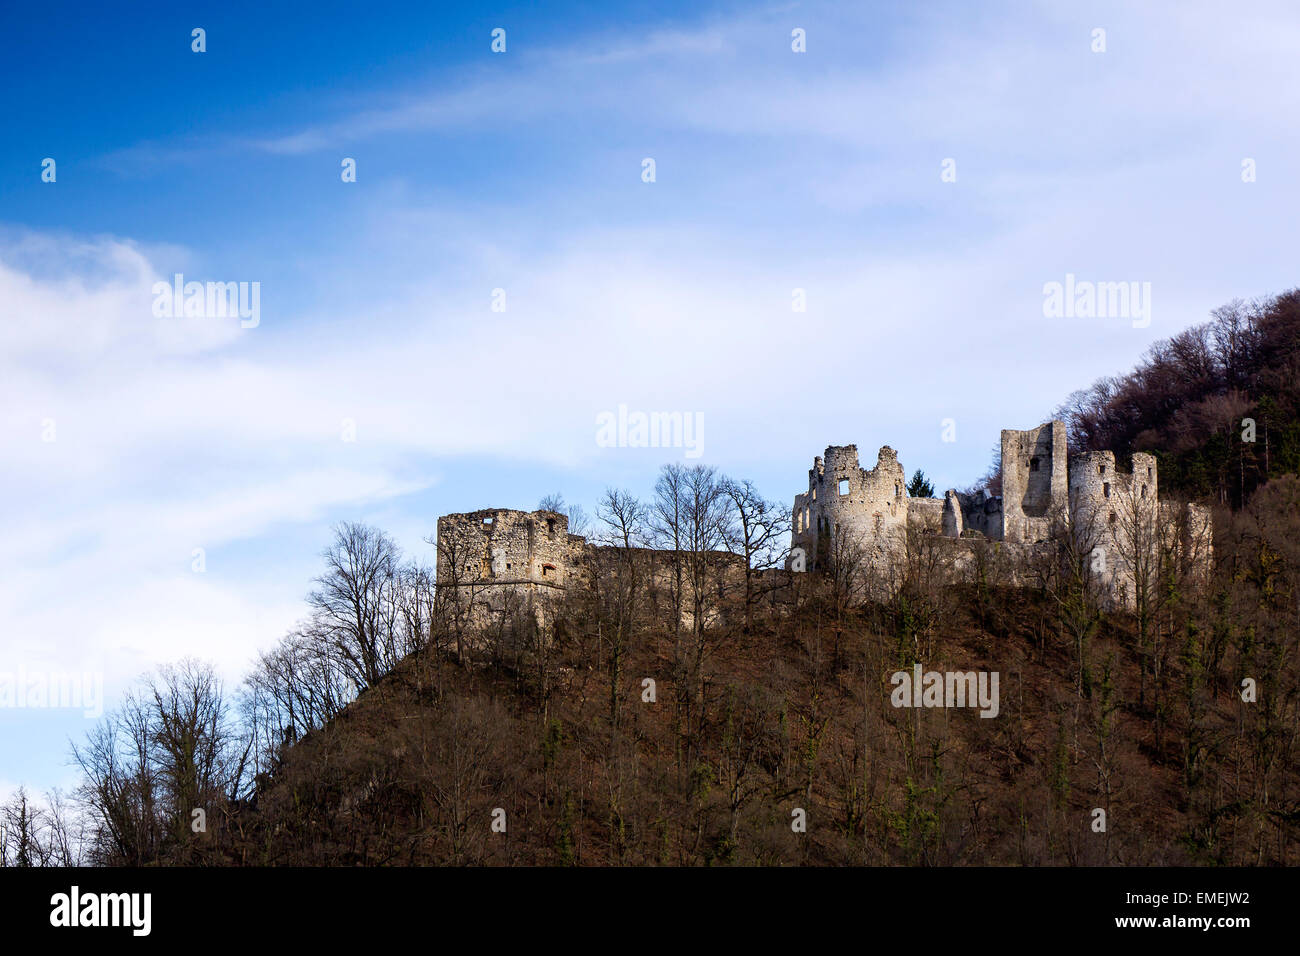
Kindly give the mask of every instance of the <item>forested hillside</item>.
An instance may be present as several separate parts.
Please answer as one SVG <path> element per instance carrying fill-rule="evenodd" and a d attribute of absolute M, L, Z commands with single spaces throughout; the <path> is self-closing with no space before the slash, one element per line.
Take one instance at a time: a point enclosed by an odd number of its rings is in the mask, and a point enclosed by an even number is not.
<path fill-rule="evenodd" d="M 1114 450 L 1122 456 L 1141 450 L 1157 455 L 1162 493 L 1215 501 L 1238 508 L 1270 477 L 1300 472 L 1300 289 L 1250 303 L 1235 301 L 1214 311 L 1210 322 L 1194 326 L 1152 347 L 1138 367 L 1126 375 L 1104 378 L 1072 395 L 1056 414 L 1067 422 L 1071 447 L 1077 450 Z"/>
<path fill-rule="evenodd" d="M 1211 579 L 1194 581 L 1174 563 L 1156 565 L 1138 615 L 1102 609 L 1089 561 L 1065 542 L 1019 569 L 1020 589 L 994 587 L 1000 551 L 991 541 L 963 579 L 953 583 L 920 545 L 887 579 L 864 581 L 852 554 L 835 552 L 825 574 L 785 574 L 774 542 L 788 541 L 789 511 L 706 467 L 666 466 L 651 500 L 611 489 L 595 510 L 592 534 L 607 542 L 606 559 L 539 618 L 522 598 L 497 608 L 482 628 L 378 529 L 344 524 L 330 543 L 302 625 L 259 659 L 241 688 L 224 689 L 207 666 L 190 660 L 152 675 L 75 748 L 87 861 L 105 864 L 905 864 L 1300 864 L 1300 481 L 1294 474 L 1300 449 L 1300 294 L 1218 310 L 1213 321 L 1154 348 L 1138 370 L 1076 394 L 1065 408 L 1076 447 L 1151 450 L 1161 457 L 1161 495 L 1198 494 L 1218 503 Z M 999 713 L 893 706 L 890 676 L 920 663 L 925 669 L 999 673 Z M 68 862 L 72 816 L 66 804 L 35 812 L 25 801 L 4 808 L 6 861 Z M 709 557 L 717 547 L 748 555 L 759 573 L 729 580 Z M 678 542 L 676 574 L 652 575 L 642 546 Z"/>

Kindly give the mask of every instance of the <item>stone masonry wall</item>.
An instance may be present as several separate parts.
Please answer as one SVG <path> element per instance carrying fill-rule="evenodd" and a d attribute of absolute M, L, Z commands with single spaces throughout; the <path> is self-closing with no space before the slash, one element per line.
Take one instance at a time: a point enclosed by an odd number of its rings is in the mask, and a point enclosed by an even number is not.
<path fill-rule="evenodd" d="M 1208 572 L 1212 530 L 1209 512 L 1200 506 L 1158 502 L 1157 462 L 1150 454 L 1134 453 L 1130 472 L 1117 469 L 1114 452 L 1091 452 L 1070 459 L 1064 422 L 1052 421 L 1024 431 L 1006 430 L 1001 432 L 1002 496 L 948 490 L 942 498 L 913 499 L 907 495 L 904 469 L 892 447 L 881 448 L 875 469 L 861 470 L 856 445 L 830 446 L 809 472 L 809 491 L 795 496 L 792 545 L 806 556 L 806 571 L 823 567 L 834 541 L 852 541 L 870 559 L 867 567 L 888 574 L 908 557 L 907 529 L 962 540 L 999 542 L 995 552 L 1008 568 L 1039 553 L 1067 527 L 1095 550 L 1094 570 L 1109 602 L 1132 607 L 1137 577 L 1145 578 L 1160 556 L 1171 555 L 1189 569 Z M 956 570 L 967 567 L 980 549 L 973 545 L 947 549 Z"/>
<path fill-rule="evenodd" d="M 1064 422 L 1056 421 L 1025 431 L 1003 430 L 1001 436 L 1002 501 L 1003 523 L 1002 539 L 1010 543 L 1034 543 L 1047 540 L 1054 522 L 1063 516 L 1068 505 L 1067 453 Z"/>
<path fill-rule="evenodd" d="M 876 466 L 868 471 L 861 467 L 856 445 L 827 447 L 824 457 L 818 457 L 809 473 L 809 489 L 795 498 L 792 547 L 803 548 L 809 569 L 825 566 L 836 543 L 862 549 L 872 564 L 887 564 L 905 543 L 909 511 L 905 474 L 894 450 L 886 445 L 879 450 Z"/>
<path fill-rule="evenodd" d="M 549 511 L 524 512 L 507 509 L 486 509 L 466 514 L 440 516 L 437 523 L 437 578 L 440 583 L 454 583 L 459 586 L 492 584 L 564 587 L 576 563 L 577 554 L 575 550 L 582 538 L 568 534 L 568 520 L 565 515 Z"/>

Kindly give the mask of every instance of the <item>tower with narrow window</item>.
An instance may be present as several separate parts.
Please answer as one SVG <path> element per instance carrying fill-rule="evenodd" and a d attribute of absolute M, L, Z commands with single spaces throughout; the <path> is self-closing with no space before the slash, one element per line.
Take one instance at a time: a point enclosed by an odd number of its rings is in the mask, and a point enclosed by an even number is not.
<path fill-rule="evenodd" d="M 1151 587 L 1158 569 L 1176 567 L 1204 574 L 1210 566 L 1212 530 L 1209 510 L 1199 505 L 1159 501 L 1157 463 L 1153 455 L 1135 452 L 1128 470 L 1120 469 L 1112 451 L 1089 452 L 1070 458 L 1064 422 L 1052 421 L 1027 430 L 1001 431 L 1001 493 L 947 491 L 943 498 L 913 498 L 907 494 L 904 469 L 892 447 L 881 448 L 875 469 L 861 469 L 856 445 L 830 446 L 809 471 L 808 490 L 794 497 L 791 568 L 795 570 L 831 570 L 844 567 L 844 560 L 887 585 L 896 580 L 913 547 L 942 544 L 946 567 L 960 574 L 972 570 L 980 542 L 996 542 L 994 552 L 1012 577 L 1006 583 L 1016 584 L 1036 562 L 1051 561 L 1053 544 L 1065 535 L 1088 552 L 1092 579 L 1103 602 L 1133 607 L 1138 590 Z"/>

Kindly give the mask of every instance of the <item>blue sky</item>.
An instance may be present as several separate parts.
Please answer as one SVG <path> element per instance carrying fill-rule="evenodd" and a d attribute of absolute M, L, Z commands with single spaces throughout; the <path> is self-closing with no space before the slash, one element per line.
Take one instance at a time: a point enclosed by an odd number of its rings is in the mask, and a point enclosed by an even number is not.
<path fill-rule="evenodd" d="M 551 490 L 590 507 L 607 483 L 645 493 L 674 450 L 599 447 L 594 418 L 619 406 L 702 416 L 703 460 L 789 501 L 826 444 L 858 443 L 867 466 L 886 442 L 943 488 L 970 484 L 986 467 L 1000 429 L 1036 425 L 1073 390 L 1131 367 L 1147 347 L 1230 299 L 1277 292 L 1295 285 L 1300 16 L 1290 3 L 1018 4 L 605 4 L 482 6 L 424 4 L 180 5 L 9 5 L 0 16 L 0 510 L 0 670 L 102 672 L 108 705 L 142 671 L 189 654 L 213 660 L 232 683 L 297 619 L 331 522 L 354 518 L 379 524 L 425 561 L 437 515 L 487 506 L 532 507 Z M 69 785 L 68 743 L 88 724 L 75 710 L 0 707 L 0 787 Z M 261 323 L 154 317 L 150 287 L 179 271 L 191 280 L 260 282 Z M 1153 321 L 1044 317 L 1043 285 L 1065 277 L 1151 283 Z M 191 52 L 192 28 L 206 29 L 207 52 Z M 340 181 L 343 158 L 356 159 L 357 182 Z M 807 312 L 791 311 L 792 289 L 806 289 Z M 506 29 L 506 53 L 489 49 L 495 27 Z M 792 29 L 806 30 L 807 52 L 791 51 Z M 56 159 L 57 181 L 41 181 L 43 158 Z M 356 442 L 340 440 L 341 420 L 356 422 Z M 506 312 L 489 308 L 495 288 L 506 289 Z M 641 181 L 644 158 L 656 160 L 655 182 Z M 1093 29 L 1106 30 L 1106 51 L 1091 50 Z M 1256 161 L 1257 181 L 1241 181 L 1245 158 Z M 193 549 L 205 549 L 206 571 L 192 571 Z M 958 440 L 940 440 L 950 417 Z"/>

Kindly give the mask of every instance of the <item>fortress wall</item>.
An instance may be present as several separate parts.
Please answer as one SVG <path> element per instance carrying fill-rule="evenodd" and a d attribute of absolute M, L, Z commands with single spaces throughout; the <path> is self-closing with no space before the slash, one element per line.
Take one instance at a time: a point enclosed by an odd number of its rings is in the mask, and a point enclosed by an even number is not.
<path fill-rule="evenodd" d="M 907 521 L 909 529 L 928 530 L 937 533 L 942 533 L 946 499 L 907 497 L 906 501 L 907 509 Z"/>
<path fill-rule="evenodd" d="M 437 574 L 439 582 L 456 581 L 460 584 L 533 584 L 562 587 L 567 583 L 575 563 L 575 543 L 568 531 L 567 515 L 546 511 L 524 512 L 507 509 L 485 509 L 471 513 L 441 516 L 437 524 L 438 555 Z M 457 566 L 454 570 L 449 563 L 454 557 Z"/>
<path fill-rule="evenodd" d="M 961 517 L 958 534 L 952 536 L 961 536 L 962 532 L 974 533 L 989 540 L 1001 540 L 1003 533 L 1003 512 L 1002 499 L 982 492 L 975 494 L 954 492 L 949 492 L 953 497 L 954 515 L 959 511 Z"/>
<path fill-rule="evenodd" d="M 1054 521 L 1063 515 L 1068 505 L 1067 443 L 1064 422 L 1054 421 L 1026 431 L 1002 430 L 1001 438 L 1003 541 L 1032 543 L 1047 540 Z"/>
<path fill-rule="evenodd" d="M 1117 468 L 1114 452 L 1091 452 L 1069 459 L 1065 423 L 1052 421 L 1027 430 L 1004 430 L 1001 434 L 1003 496 L 948 491 L 942 499 L 912 499 L 906 495 L 904 470 L 892 448 L 882 447 L 875 469 L 861 470 L 856 445 L 830 446 L 809 473 L 809 491 L 795 497 L 796 521 L 791 542 L 809 555 L 808 570 L 818 567 L 811 555 L 824 553 L 836 530 L 860 544 L 873 571 L 894 571 L 907 556 L 906 528 L 931 527 L 947 540 L 999 542 L 998 554 L 1014 565 L 1038 554 L 1068 524 L 1096 553 L 1102 590 L 1116 603 L 1132 605 L 1135 574 L 1154 564 L 1158 548 L 1174 549 L 1195 567 L 1209 569 L 1211 542 L 1210 513 L 1196 506 L 1163 507 L 1159 502 L 1156 460 L 1149 454 L 1135 453 L 1130 471 Z M 949 554 L 955 571 L 969 564 L 975 545 L 955 545 Z"/>

